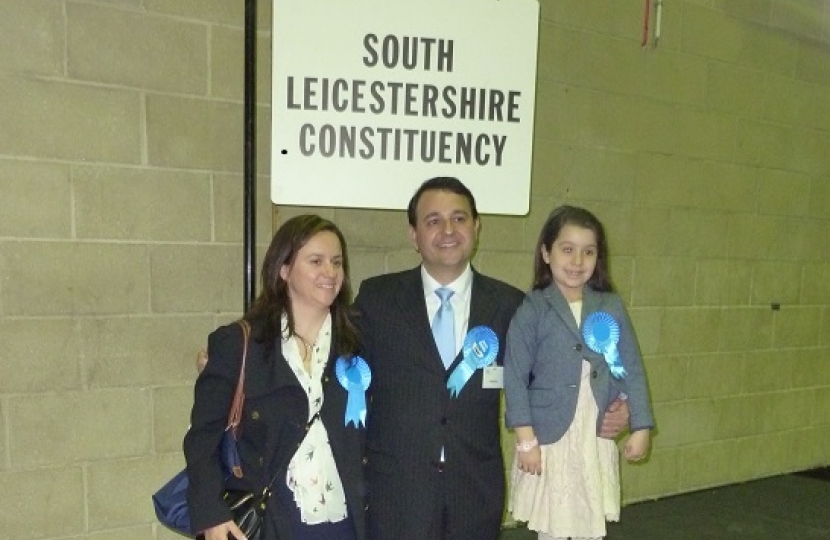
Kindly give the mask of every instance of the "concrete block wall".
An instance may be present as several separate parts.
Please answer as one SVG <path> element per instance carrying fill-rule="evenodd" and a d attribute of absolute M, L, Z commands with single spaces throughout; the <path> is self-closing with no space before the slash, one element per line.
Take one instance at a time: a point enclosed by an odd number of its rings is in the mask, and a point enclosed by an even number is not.
<path fill-rule="evenodd" d="M 0 503 L 0 540 L 75 538 L 127 540 L 175 538 L 155 523 L 148 494 L 183 465 L 180 448 L 192 395 L 194 353 L 212 328 L 239 315 L 242 304 L 242 0 L 8 0 L 0 3 Z M 638 2 L 543 0 L 531 211 L 527 217 L 484 216 L 477 268 L 525 289 L 529 285 L 533 245 L 539 228 L 552 206 L 566 202 L 588 206 L 604 220 L 611 238 L 613 276 L 631 309 L 646 359 L 659 428 L 652 458 L 644 465 L 622 467 L 626 502 L 830 463 L 830 80 L 830 12 L 806 0 L 743 2 L 708 0 L 665 1 L 662 39 L 656 49 L 639 47 L 642 7 Z M 268 200 L 270 4 L 260 0 L 258 253 L 262 255 L 274 223 L 300 212 L 317 211 L 339 222 L 349 240 L 355 288 L 366 276 L 413 266 L 418 258 L 408 243 L 404 212 L 272 206 Z M 43 508 L 45 515 L 32 520 L 31 507 Z"/>
<path fill-rule="evenodd" d="M 182 465 L 181 444 L 191 403 L 195 353 L 213 327 L 238 316 L 242 306 L 242 127 L 243 3 L 220 0 L 134 0 L 112 1 L 12 0 L 0 3 L 0 428 L 1 539 L 96 538 L 121 540 L 175 537 L 155 523 L 149 495 Z M 268 133 L 268 67 L 270 8 L 261 4 L 262 134 Z M 258 204 L 260 243 L 263 250 L 271 235 L 271 205 L 266 195 Z M 267 171 L 266 138 L 259 170 Z M 260 189 L 267 194 L 267 178 L 262 175 Z"/>

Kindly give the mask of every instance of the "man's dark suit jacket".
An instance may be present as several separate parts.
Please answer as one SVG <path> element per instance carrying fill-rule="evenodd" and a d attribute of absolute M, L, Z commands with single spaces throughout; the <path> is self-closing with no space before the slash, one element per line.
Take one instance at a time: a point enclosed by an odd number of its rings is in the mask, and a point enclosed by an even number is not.
<path fill-rule="evenodd" d="M 503 460 L 500 441 L 500 390 L 482 388 L 482 371 L 477 369 L 457 398 L 451 398 L 446 385 L 448 376 L 461 359 L 460 353 L 449 370 L 445 370 L 431 332 L 424 295 L 420 267 L 404 272 L 379 276 L 364 281 L 355 303 L 364 343 L 363 355 L 372 368 L 371 400 L 367 436 L 367 478 L 369 493 L 369 535 L 371 540 L 439 540 L 445 536 L 456 540 L 494 540 L 498 537 L 503 512 L 505 489 Z M 524 296 L 518 289 L 473 271 L 468 330 L 482 324 L 489 327 L 498 335 L 500 348 L 496 363 L 502 364 L 505 337 L 510 320 Z M 439 464 L 442 448 L 445 454 L 445 464 Z"/>
<path fill-rule="evenodd" d="M 260 491 L 276 475 L 275 484 L 284 483 L 287 466 L 305 434 L 308 417 L 308 397 L 282 354 L 279 342 L 266 345 L 252 338 L 248 350 L 245 384 L 245 396 L 238 444 L 244 475 L 241 480 L 233 480 L 234 488 Z M 224 482 L 219 460 L 219 446 L 239 373 L 243 339 L 240 324 L 231 324 L 218 329 L 209 336 L 208 347 L 210 360 L 196 382 L 194 404 L 191 415 L 191 426 L 183 442 L 189 480 L 188 502 L 193 530 L 200 531 L 232 519 L 223 497 Z M 347 501 L 348 511 L 353 522 L 358 540 L 365 540 L 365 490 L 362 469 L 364 430 L 345 425 L 346 393 L 333 372 L 335 358 L 333 353 L 324 378 L 324 401 L 320 417 L 326 428 Z M 291 540 L 289 513 L 275 490 L 268 502 L 264 540 Z M 261 327 L 254 322 L 252 335 L 257 335 Z"/>

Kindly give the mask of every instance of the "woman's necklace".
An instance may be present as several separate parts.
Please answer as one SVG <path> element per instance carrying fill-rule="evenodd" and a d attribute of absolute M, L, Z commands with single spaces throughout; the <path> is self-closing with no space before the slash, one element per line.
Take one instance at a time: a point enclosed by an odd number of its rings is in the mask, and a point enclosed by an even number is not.
<path fill-rule="evenodd" d="M 295 337 L 296 337 L 299 345 L 301 357 L 304 365 L 307 371 L 311 371 L 309 369 L 311 361 L 312 353 L 316 342 L 311 342 L 311 343 L 301 336 L 295 333 Z"/>

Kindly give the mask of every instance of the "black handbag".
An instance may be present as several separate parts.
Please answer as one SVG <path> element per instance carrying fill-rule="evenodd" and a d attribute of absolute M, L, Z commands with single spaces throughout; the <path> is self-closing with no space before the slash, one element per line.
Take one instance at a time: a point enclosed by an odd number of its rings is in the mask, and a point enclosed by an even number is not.
<path fill-rule="evenodd" d="M 233 520 L 242 531 L 248 540 L 261 540 L 266 501 L 270 495 L 270 487 L 264 490 L 262 494 L 258 495 L 251 492 L 238 490 L 226 490 L 224 498 L 230 509 L 233 516 Z M 233 537 L 228 534 L 229 539 Z M 198 538 L 203 538 L 202 534 Z"/>
<path fill-rule="evenodd" d="M 155 493 L 152 497 L 157 518 L 164 525 L 174 531 L 192 538 L 198 531 L 192 531 L 187 501 L 188 479 L 186 469 L 178 473 Z M 244 340 L 240 372 L 228 419 L 227 427 L 223 435 L 221 446 L 221 460 L 227 478 L 231 476 L 238 478 L 243 476 L 240 459 L 236 443 L 238 427 L 241 420 L 242 409 L 244 402 L 244 389 L 245 369 L 250 331 L 250 325 L 243 319 L 240 323 L 243 331 Z M 232 513 L 233 519 L 249 540 L 260 540 L 262 536 L 262 528 L 266 503 L 271 494 L 271 486 L 276 479 L 276 475 L 264 490 L 258 494 L 249 491 L 233 490 L 226 490 L 224 498 Z M 196 538 L 204 538 L 201 534 Z"/>

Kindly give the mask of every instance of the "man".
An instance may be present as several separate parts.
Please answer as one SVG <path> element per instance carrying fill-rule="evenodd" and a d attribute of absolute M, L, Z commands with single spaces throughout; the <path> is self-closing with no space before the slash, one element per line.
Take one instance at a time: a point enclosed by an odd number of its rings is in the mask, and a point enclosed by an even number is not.
<path fill-rule="evenodd" d="M 364 341 L 363 355 L 372 367 L 371 402 L 367 436 L 367 468 L 370 539 L 375 540 L 497 540 L 500 530 L 505 490 L 499 423 L 500 389 L 498 379 L 509 321 L 525 295 L 519 289 L 477 273 L 470 264 L 481 225 L 473 196 L 456 178 L 438 177 L 426 181 L 415 193 L 408 206 L 409 233 L 423 263 L 418 268 L 364 280 L 355 302 Z M 452 396 L 447 381 L 465 360 L 461 352 L 466 332 L 481 325 L 495 332 L 499 353 L 490 366 L 476 368 L 468 380 Z M 453 292 L 449 298 L 454 326 L 455 347 L 445 366 L 431 329 L 431 322 L 442 308 L 436 289 L 447 287 Z"/>

